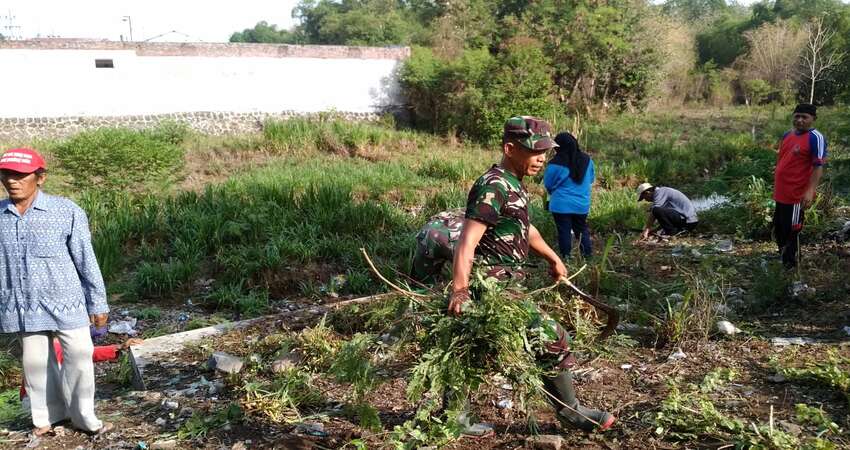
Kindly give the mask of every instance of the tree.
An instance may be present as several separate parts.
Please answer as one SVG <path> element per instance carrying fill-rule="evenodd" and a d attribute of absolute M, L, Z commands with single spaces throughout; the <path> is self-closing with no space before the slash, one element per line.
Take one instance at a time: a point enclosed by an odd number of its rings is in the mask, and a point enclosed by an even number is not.
<path fill-rule="evenodd" d="M 344 0 L 340 1 L 326 0 L 302 0 L 293 12 L 293 16 L 301 20 L 298 30 L 304 33 L 309 44 L 356 45 L 377 46 L 388 45 L 408 45 L 419 42 L 424 31 L 424 25 L 419 22 L 414 10 L 410 8 L 406 2 L 398 0 Z"/>
<path fill-rule="evenodd" d="M 825 74 L 840 64 L 847 52 L 827 48 L 829 44 L 836 32 L 824 26 L 823 18 L 815 18 L 808 24 L 806 29 L 807 37 L 806 47 L 802 55 L 802 76 L 806 78 L 810 84 L 809 99 L 809 103 L 814 103 L 815 84 L 824 78 Z"/>
<path fill-rule="evenodd" d="M 769 84 L 773 90 L 772 99 L 784 102 L 790 94 L 797 77 L 800 58 L 806 37 L 805 32 L 787 21 L 778 21 L 774 23 L 767 23 L 756 29 L 744 33 L 750 50 L 735 63 L 741 68 L 743 80 L 763 80 Z"/>
<path fill-rule="evenodd" d="M 242 31 L 233 33 L 230 38 L 230 42 L 259 43 L 298 43 L 302 40 L 297 32 L 285 30 L 278 30 L 276 25 L 271 25 L 264 21 L 260 21 L 253 28 L 249 28 Z"/>
<path fill-rule="evenodd" d="M 729 11 L 729 6 L 725 0 L 667 0 L 662 7 L 664 13 L 690 23 L 712 20 L 718 15 Z"/>

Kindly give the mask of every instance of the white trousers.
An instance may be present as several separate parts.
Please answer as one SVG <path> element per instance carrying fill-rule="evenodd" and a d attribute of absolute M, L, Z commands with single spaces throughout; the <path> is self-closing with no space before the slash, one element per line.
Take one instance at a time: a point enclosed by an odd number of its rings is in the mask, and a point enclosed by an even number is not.
<path fill-rule="evenodd" d="M 37 427 L 45 427 L 70 418 L 74 426 L 80 429 L 93 432 L 99 430 L 103 424 L 96 416 L 94 410 L 94 397 L 95 389 L 94 366 L 92 359 L 93 347 L 89 327 L 83 327 L 78 329 L 27 333 L 21 333 L 23 355 L 22 359 L 26 390 L 28 394 L 33 425 Z M 52 341 L 54 337 L 58 339 L 63 353 L 63 361 L 61 365 L 57 361 Z"/>

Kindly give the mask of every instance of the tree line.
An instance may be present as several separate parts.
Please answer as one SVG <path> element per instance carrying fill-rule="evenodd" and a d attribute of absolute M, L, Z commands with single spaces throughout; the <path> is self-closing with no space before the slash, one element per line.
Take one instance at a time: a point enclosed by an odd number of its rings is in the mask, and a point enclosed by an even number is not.
<path fill-rule="evenodd" d="M 492 139 L 498 132 L 492 124 L 519 110 L 550 118 L 565 111 L 595 108 L 639 110 L 649 105 L 672 106 L 694 103 L 716 106 L 802 101 L 824 104 L 850 103 L 850 6 L 838 0 L 766 0 L 746 6 L 721 0 L 671 0 L 659 5 L 646 0 L 469 0 L 462 2 L 443 0 L 302 0 L 292 12 L 299 24 L 288 31 L 265 22 L 231 35 L 231 42 L 385 46 L 412 45 L 413 54 L 404 66 L 400 77 L 418 126 L 440 132 L 453 132 L 475 139 Z"/>

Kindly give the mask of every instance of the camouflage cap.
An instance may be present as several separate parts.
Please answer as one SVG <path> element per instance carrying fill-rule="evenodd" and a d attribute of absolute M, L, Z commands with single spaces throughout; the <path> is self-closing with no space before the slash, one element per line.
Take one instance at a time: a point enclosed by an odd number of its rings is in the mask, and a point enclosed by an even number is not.
<path fill-rule="evenodd" d="M 527 149 L 537 151 L 547 150 L 558 146 L 553 139 L 550 125 L 545 121 L 541 119 L 529 116 L 515 116 L 507 120 L 504 126 L 504 139 L 516 139 Z"/>

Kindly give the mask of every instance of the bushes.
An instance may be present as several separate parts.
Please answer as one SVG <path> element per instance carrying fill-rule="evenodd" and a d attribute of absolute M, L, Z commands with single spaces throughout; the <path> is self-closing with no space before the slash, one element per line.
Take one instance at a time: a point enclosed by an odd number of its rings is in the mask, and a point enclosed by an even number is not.
<path fill-rule="evenodd" d="M 104 128 L 92 131 L 85 131 L 57 145 L 52 151 L 65 171 L 71 175 L 70 184 L 79 189 L 85 190 L 95 188 L 102 191 L 142 191 L 158 186 L 163 186 L 174 180 L 183 163 L 184 150 L 177 145 L 185 136 L 185 129 L 175 124 L 165 124 L 148 132 L 119 128 Z"/>
<path fill-rule="evenodd" d="M 440 133 L 453 133 L 485 143 L 493 142 L 499 139 L 504 121 L 514 115 L 533 115 L 553 119 L 559 112 L 554 100 L 551 79 L 551 60 L 546 56 L 538 43 L 531 39 L 522 39 L 511 42 L 497 55 L 492 55 L 485 49 L 466 50 L 457 58 L 450 60 L 437 57 L 430 49 L 415 48 L 411 57 L 402 68 L 400 81 L 413 108 L 418 126 Z"/>

